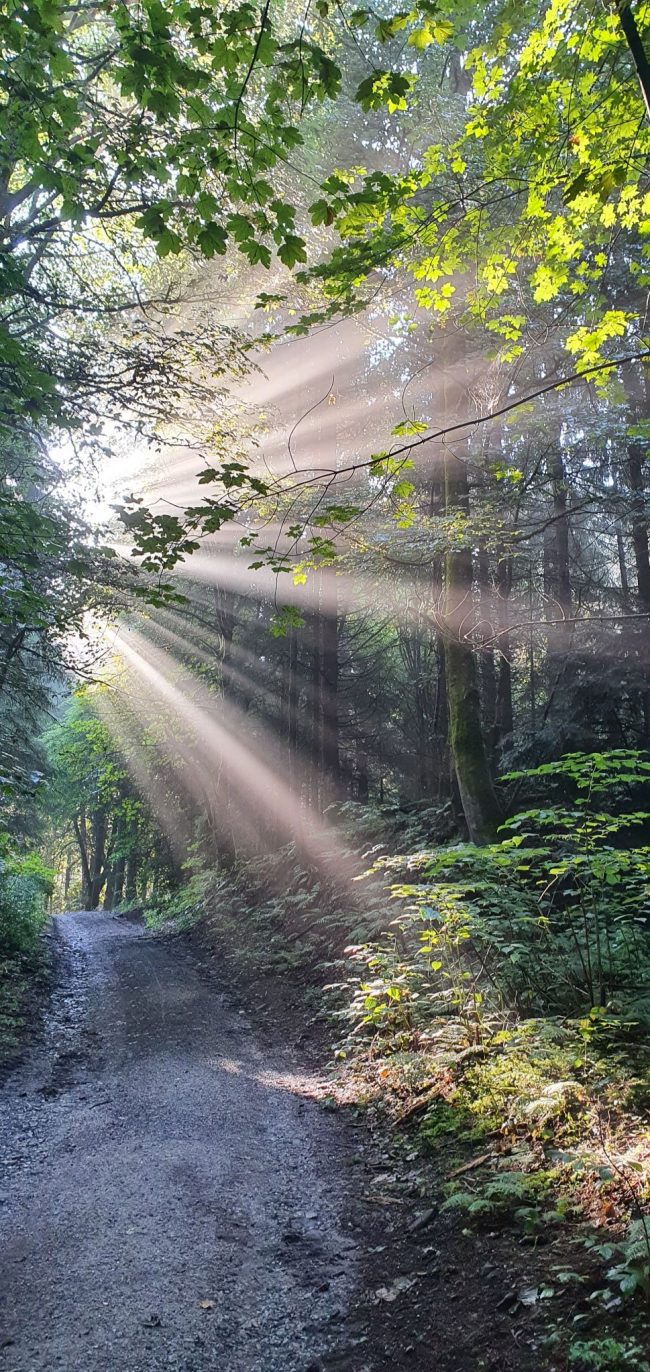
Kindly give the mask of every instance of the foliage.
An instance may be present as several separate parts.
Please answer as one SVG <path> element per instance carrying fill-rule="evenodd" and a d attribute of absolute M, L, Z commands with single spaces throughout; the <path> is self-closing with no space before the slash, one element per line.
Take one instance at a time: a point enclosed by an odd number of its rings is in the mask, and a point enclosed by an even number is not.
<path fill-rule="evenodd" d="M 626 1234 L 620 1243 L 604 1247 L 608 1256 L 615 1256 L 619 1259 L 607 1272 L 607 1278 L 625 1296 L 631 1296 L 640 1293 L 650 1300 L 650 1219 L 642 1214 L 632 1220 Z"/>
<path fill-rule="evenodd" d="M 636 1372 L 647 1372 L 649 1364 L 643 1356 L 644 1350 L 638 1342 L 627 1340 L 623 1342 L 614 1338 L 597 1338 L 586 1340 L 574 1340 L 569 1347 L 569 1364 L 570 1372 L 625 1372 L 625 1369 L 632 1369 Z"/>
<path fill-rule="evenodd" d="M 71 853 L 75 851 L 81 881 L 73 892 L 59 887 L 58 898 L 64 905 L 75 899 L 86 909 L 95 909 L 103 898 L 104 908 L 110 909 L 123 904 L 130 908 L 144 902 L 149 895 L 179 882 L 173 855 L 154 821 L 149 805 L 133 786 L 128 772 L 133 748 L 141 748 L 147 735 L 144 727 L 134 740 L 117 738 L 114 733 L 119 717 L 104 688 L 81 688 L 70 698 L 59 722 L 46 732 L 45 741 L 48 764 L 48 812 L 59 842 L 64 841 L 68 877 L 73 865 Z"/>
<path fill-rule="evenodd" d="M 211 874 L 205 871 L 194 871 L 178 890 L 159 891 L 155 904 L 147 904 L 144 913 L 145 922 L 155 930 L 172 924 L 178 932 L 190 929 L 206 917 L 206 897 Z"/>
<path fill-rule="evenodd" d="M 53 890 L 54 873 L 36 852 L 18 853 L 12 850 L 7 840 L 7 836 L 3 834 L 2 855 L 0 859 L 0 954 L 33 953 L 45 923 L 47 902 Z"/>
<path fill-rule="evenodd" d="M 467 1191 L 457 1185 L 450 1185 L 450 1193 L 442 1205 L 441 1210 L 465 1215 L 472 1220 L 487 1220 L 499 1216 L 511 1216 L 529 1229 L 563 1221 L 564 1213 L 562 1206 L 543 1209 L 541 1204 L 551 1188 L 553 1178 L 541 1172 L 527 1173 L 505 1170 L 483 1185 L 478 1192 Z"/>
<path fill-rule="evenodd" d="M 627 29 L 619 12 L 586 14 L 577 2 L 512 5 L 505 0 L 487 6 L 479 17 L 467 0 L 454 0 L 433 12 L 426 2 L 377 25 L 372 11 L 357 11 L 362 30 L 373 30 L 369 47 L 389 44 L 399 29 L 408 34 L 400 65 L 406 74 L 417 50 L 448 43 L 448 62 L 456 64 L 457 88 L 469 97 L 459 104 L 460 128 L 447 140 L 425 141 L 407 176 L 360 176 L 351 196 L 343 180 L 328 201 L 344 245 L 316 270 L 332 290 L 352 296 L 364 274 L 404 262 L 415 280 L 415 299 L 420 308 L 448 313 L 459 290 L 459 276 L 471 266 L 472 277 L 461 291 L 464 309 L 500 341 L 503 358 L 512 361 L 525 351 L 527 323 L 536 306 L 561 301 L 566 315 L 565 346 L 582 370 L 601 364 L 610 340 L 627 335 L 632 350 L 641 343 L 637 309 L 606 308 L 613 252 L 621 250 L 632 296 L 643 278 L 649 222 L 645 173 L 649 132 Z M 423 100 L 422 75 L 415 69 L 400 92 L 403 106 Z M 369 82 L 388 92 L 398 73 L 388 72 Z M 648 28 L 644 9 L 637 19 L 642 32 Z M 369 99 L 364 87 L 356 98 Z"/>
<path fill-rule="evenodd" d="M 647 812 L 627 809 L 614 814 L 601 808 L 603 794 L 647 784 L 650 767 L 637 753 L 621 750 L 608 755 L 573 755 L 522 774 L 528 782 L 547 777 L 573 783 L 579 794 L 573 806 L 557 805 L 523 811 L 505 822 L 502 842 L 480 850 L 466 845 L 375 863 L 375 870 L 416 870 L 419 880 L 394 885 L 393 896 L 417 902 L 398 922 L 402 931 L 416 934 L 422 961 L 419 979 L 442 1009 L 445 1003 L 480 1028 L 482 996 L 490 993 L 493 1005 L 517 1005 L 528 1010 L 578 1013 L 613 1003 L 633 1021 L 635 997 L 642 997 L 649 957 L 646 907 L 649 895 L 650 849 L 625 845 L 626 837 L 648 822 Z"/>

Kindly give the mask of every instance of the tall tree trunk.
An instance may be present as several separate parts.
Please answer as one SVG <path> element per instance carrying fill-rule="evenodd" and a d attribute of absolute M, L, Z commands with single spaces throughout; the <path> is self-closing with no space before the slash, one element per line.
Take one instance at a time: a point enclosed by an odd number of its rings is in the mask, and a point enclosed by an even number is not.
<path fill-rule="evenodd" d="M 558 436 L 555 450 L 548 466 L 552 504 L 552 518 L 544 532 L 544 592 L 550 603 L 548 607 L 548 619 L 567 621 L 549 627 L 549 652 L 552 656 L 565 653 L 571 634 L 570 620 L 572 604 L 569 545 L 570 533 L 570 518 L 568 508 L 568 494 L 564 462 Z"/>
<path fill-rule="evenodd" d="M 122 855 L 117 858 L 114 868 L 113 883 L 113 908 L 121 904 L 123 891 L 126 858 Z"/>
<path fill-rule="evenodd" d="M 322 634 L 320 600 L 320 572 L 315 574 L 315 603 L 311 618 L 311 654 L 310 673 L 311 681 L 310 762 L 310 799 L 312 807 L 317 811 L 320 807 L 320 786 L 322 773 L 323 715 Z"/>
<path fill-rule="evenodd" d="M 434 638 L 437 667 L 436 673 L 435 700 L 432 727 L 435 743 L 437 774 L 435 790 L 439 799 L 450 795 L 451 767 L 449 731 L 449 718 L 444 635 L 436 631 Z M 445 496 L 444 465 L 440 460 L 439 468 L 432 478 L 430 498 L 430 518 L 444 518 L 446 505 Z M 432 590 L 436 604 L 442 608 L 444 604 L 444 558 L 438 554 L 432 561 Z"/>
<path fill-rule="evenodd" d="M 138 854 L 133 852 L 128 855 L 126 860 L 125 881 L 125 900 L 128 905 L 135 905 L 137 902 Z"/>
<path fill-rule="evenodd" d="M 103 901 L 103 910 L 112 911 L 116 903 L 116 897 L 115 892 L 117 871 L 119 859 L 115 855 L 115 850 L 121 838 L 123 823 L 122 815 L 118 812 L 112 818 L 110 841 L 106 855 L 104 865 L 106 876 L 106 883 Z"/>
<path fill-rule="evenodd" d="M 0 692 L 4 688 L 9 674 L 10 668 L 14 658 L 19 654 L 25 638 L 27 634 L 27 628 L 24 626 L 20 626 L 3 647 L 3 661 L 0 667 Z"/>
<path fill-rule="evenodd" d="M 630 589 L 624 538 L 623 531 L 621 524 L 617 522 L 616 530 L 617 552 L 621 592 L 621 604 L 624 612 L 627 614 L 631 613 L 631 606 Z"/>
<path fill-rule="evenodd" d="M 357 736 L 355 744 L 356 782 L 357 798 L 361 803 L 366 804 L 369 798 L 369 787 L 368 758 L 365 746 L 361 743 Z"/>
<path fill-rule="evenodd" d="M 555 519 L 556 556 L 555 563 L 557 598 L 562 614 L 566 620 L 570 620 L 572 608 L 572 595 L 569 548 L 570 526 L 568 508 L 568 495 L 565 469 L 561 450 L 557 448 L 552 467 L 553 485 L 553 508 Z M 567 625 L 570 638 L 571 626 Z"/>
<path fill-rule="evenodd" d="M 513 571 L 512 557 L 500 559 L 497 565 L 498 621 L 499 633 L 498 641 L 499 651 L 496 699 L 495 742 L 497 749 L 502 747 L 505 741 L 512 738 L 514 727 L 512 683 L 511 648 L 509 630 L 509 620 L 510 612 L 509 601 L 512 587 Z"/>
<path fill-rule="evenodd" d="M 646 459 L 646 444 L 634 438 L 627 446 L 627 474 L 630 492 L 631 533 L 635 567 L 638 610 L 644 615 L 650 614 L 650 576 L 649 495 L 645 490 L 644 467 Z M 625 371 L 625 386 L 630 406 L 631 418 L 636 423 L 646 420 L 650 411 L 650 369 L 645 368 L 642 374 L 636 369 Z M 636 638 L 640 670 L 647 682 L 649 625 L 646 619 L 640 622 Z M 650 746 L 650 691 L 646 685 L 640 691 L 641 738 L 644 746 Z"/>
<path fill-rule="evenodd" d="M 107 818 L 105 810 L 100 807 L 93 812 L 91 819 L 92 849 L 91 883 L 90 888 L 90 901 L 89 908 L 93 910 L 98 908 L 105 877 L 106 822 Z"/>
<path fill-rule="evenodd" d="M 473 645 L 468 636 L 474 624 L 472 597 L 473 578 L 472 555 L 469 547 L 448 546 L 444 560 L 445 664 L 451 755 L 463 812 L 471 841 L 480 845 L 494 840 L 499 817 L 499 809 L 492 778 L 482 728 L 478 665 Z M 447 445 L 441 449 L 443 457 L 445 513 L 448 519 L 468 517 L 470 510 L 469 482 L 466 463 Z M 467 400 L 460 370 L 463 361 L 464 339 L 459 334 L 456 347 L 450 346 L 444 381 L 444 423 L 458 422 Z"/>
<path fill-rule="evenodd" d="M 631 494 L 631 529 L 635 563 L 639 607 L 645 613 L 650 612 L 650 541 L 648 529 L 648 516 L 643 476 L 646 449 L 643 443 L 633 442 L 628 445 L 628 476 Z"/>
<path fill-rule="evenodd" d="M 295 792 L 298 788 L 298 724 L 299 702 L 298 661 L 298 637 L 296 627 L 292 626 L 289 631 L 288 648 L 288 731 L 289 769 L 290 785 Z"/>
<path fill-rule="evenodd" d="M 106 882 L 102 904 L 104 911 L 111 912 L 114 908 L 115 900 L 114 896 L 115 878 L 115 867 L 113 862 L 109 861 L 106 873 Z"/>
<path fill-rule="evenodd" d="M 449 734 L 449 713 L 448 709 L 446 667 L 444 641 L 442 635 L 437 635 L 436 647 L 437 665 L 435 706 L 433 722 L 433 731 L 436 744 L 437 766 L 436 794 L 439 800 L 450 795 L 449 781 L 450 773 Z"/>
<path fill-rule="evenodd" d="M 572 591 L 570 569 L 570 519 L 567 482 L 560 436 L 558 433 L 553 453 L 548 465 L 552 502 L 552 521 L 544 532 L 544 588 L 547 599 L 547 618 L 556 621 L 548 626 L 547 639 L 547 661 L 549 680 L 549 692 L 544 717 L 555 717 L 563 733 L 563 703 L 566 699 L 573 675 L 572 644 L 573 637 L 572 610 Z M 560 739 L 559 747 L 565 742 Z"/>
<path fill-rule="evenodd" d="M 232 654 L 232 645 L 236 621 L 235 608 L 235 598 L 231 592 L 216 585 L 213 590 L 213 599 L 217 628 L 223 640 L 222 659 L 225 665 L 229 664 Z"/>
<path fill-rule="evenodd" d="M 86 909 L 91 909 L 92 881 L 92 875 L 88 844 L 87 826 L 85 812 L 83 808 L 73 822 L 80 854 L 82 873 L 82 889 L 81 893 L 82 907 Z"/>
<path fill-rule="evenodd" d="M 495 661 L 494 636 L 495 629 L 494 600 L 491 582 L 489 554 L 484 546 L 480 544 L 477 559 L 477 570 L 480 593 L 480 629 L 483 645 L 480 656 L 480 681 L 484 736 L 489 757 L 494 767 L 496 749 L 497 683 Z"/>
<path fill-rule="evenodd" d="M 67 900 L 71 883 L 72 875 L 72 857 L 70 851 L 66 855 L 66 861 L 64 874 L 63 891 L 63 895 L 64 905 L 67 905 Z"/>
<path fill-rule="evenodd" d="M 462 807 L 471 841 L 477 844 L 486 844 L 494 839 L 499 817 L 499 809 L 490 771 L 482 728 L 478 665 L 472 645 L 465 636 L 466 626 L 471 623 L 472 559 L 470 548 L 449 548 L 445 557 L 445 614 L 446 618 L 445 659 L 451 752 Z M 445 460 L 445 489 L 447 513 L 469 513 L 469 488 L 466 466 L 447 452 Z"/>
<path fill-rule="evenodd" d="M 322 734 L 321 753 L 323 769 L 326 780 L 335 791 L 339 786 L 340 775 L 338 685 L 339 681 L 339 657 L 337 591 L 335 578 L 333 573 L 329 579 L 329 596 L 334 602 L 321 617 L 321 722 Z"/>
<path fill-rule="evenodd" d="M 642 38 L 637 25 L 630 0 L 619 0 L 617 7 L 621 26 L 635 69 L 646 112 L 646 117 L 650 117 L 650 62 L 644 46 Z"/>

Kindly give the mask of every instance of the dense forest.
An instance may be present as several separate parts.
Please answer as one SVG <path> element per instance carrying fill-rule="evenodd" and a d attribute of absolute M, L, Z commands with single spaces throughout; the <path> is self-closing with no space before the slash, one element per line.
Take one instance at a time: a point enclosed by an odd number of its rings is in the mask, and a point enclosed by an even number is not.
<path fill-rule="evenodd" d="M 154 925 L 201 923 L 241 958 L 296 979 L 336 982 L 328 1001 L 343 1071 L 396 1118 L 416 1107 L 424 1147 L 471 1128 L 528 1144 L 528 1161 L 472 1187 L 453 1185 L 445 1203 L 470 1225 L 517 1214 L 536 1233 L 567 1213 L 603 1222 L 610 1251 L 600 1262 L 602 1328 L 564 1355 L 569 1369 L 643 1367 L 643 1348 L 606 1323 L 617 1301 L 642 1303 L 650 1281 L 647 1030 L 650 1019 L 650 332 L 650 4 L 611 0 L 420 0 L 404 11 L 390 3 L 164 0 L 11 0 L 1 7 L 0 278 L 1 547 L 0 658 L 0 956 L 8 1024 L 50 910 L 140 911 Z"/>

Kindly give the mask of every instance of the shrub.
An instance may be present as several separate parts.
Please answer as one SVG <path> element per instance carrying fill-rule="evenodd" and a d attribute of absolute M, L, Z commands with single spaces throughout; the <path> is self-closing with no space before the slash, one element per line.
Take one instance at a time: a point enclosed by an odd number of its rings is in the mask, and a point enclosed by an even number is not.
<path fill-rule="evenodd" d="M 485 996 L 494 1007 L 533 1013 L 582 1013 L 594 1007 L 635 1010 L 650 979 L 650 848 L 632 843 L 632 835 L 650 819 L 646 812 L 629 808 L 618 811 L 632 788 L 649 782 L 650 766 L 638 753 L 619 750 L 608 754 L 572 754 L 554 763 L 513 776 L 577 791 L 576 801 L 526 810 L 505 823 L 502 841 L 482 849 L 464 844 L 398 858 L 380 859 L 373 870 L 405 873 L 411 878 L 393 886 L 393 896 L 414 902 L 396 922 L 411 948 L 416 935 L 421 969 L 416 993 L 423 1009 L 436 1000 L 439 1013 L 452 1012 L 479 1030 Z"/>
<path fill-rule="evenodd" d="M 192 874 L 187 883 L 175 890 L 161 893 L 154 904 L 148 905 L 144 912 L 145 922 L 152 927 L 157 928 L 172 922 L 178 930 L 189 929 L 205 915 L 205 898 L 211 875 L 203 870 Z"/>
<path fill-rule="evenodd" d="M 6 954 L 27 953 L 33 950 L 46 920 L 46 905 L 53 888 L 53 874 L 36 852 L 20 855 L 7 851 L 6 846 L 4 854 L 0 859 L 0 951 Z"/>

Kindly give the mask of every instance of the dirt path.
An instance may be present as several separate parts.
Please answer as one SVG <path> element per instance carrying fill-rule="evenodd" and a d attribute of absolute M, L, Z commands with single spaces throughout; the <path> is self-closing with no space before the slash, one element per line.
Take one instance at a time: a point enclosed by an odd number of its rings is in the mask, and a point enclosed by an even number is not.
<path fill-rule="evenodd" d="M 355 1236 L 346 1208 L 346 1150 L 340 1125 L 308 1099 L 308 1083 L 259 1049 L 243 1014 L 206 980 L 185 944 L 154 939 L 138 926 L 106 915 L 81 913 L 57 919 L 61 974 L 43 1044 L 0 1094 L 0 1156 L 4 1167 L 0 1209 L 0 1368 L 6 1372 L 146 1372 L 170 1368 L 185 1372 L 303 1372 L 319 1368 L 365 1369 L 370 1366 L 345 1327 L 357 1284 Z"/>

